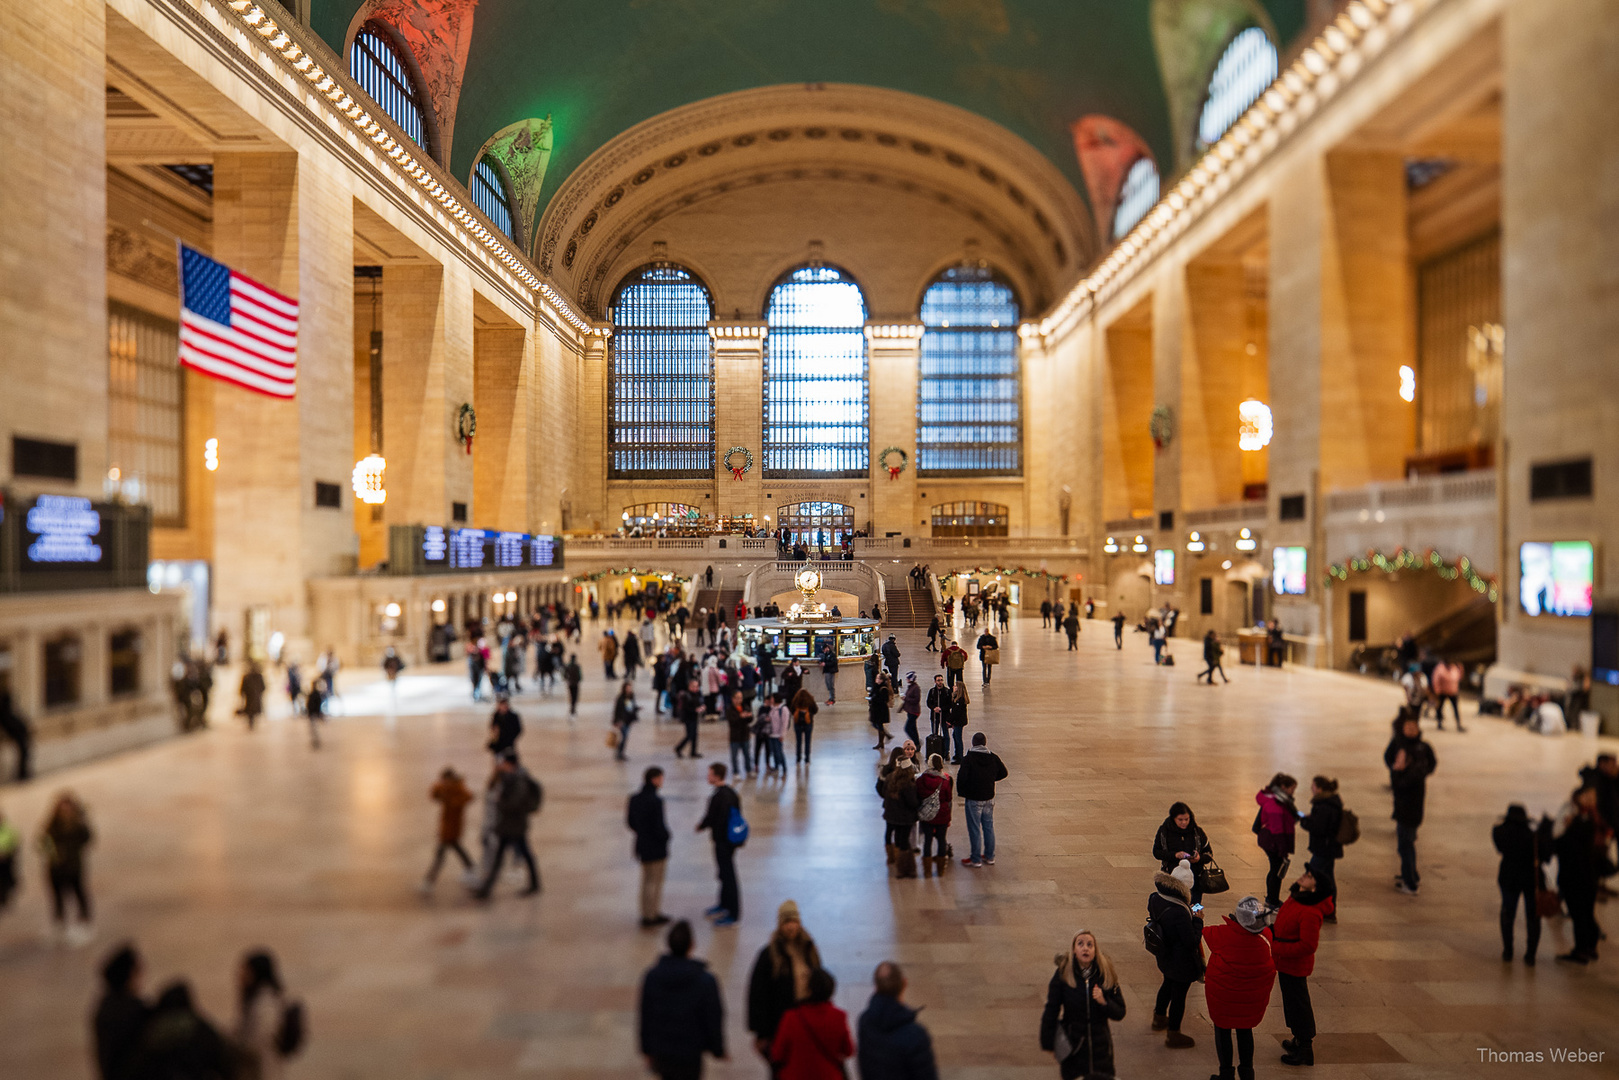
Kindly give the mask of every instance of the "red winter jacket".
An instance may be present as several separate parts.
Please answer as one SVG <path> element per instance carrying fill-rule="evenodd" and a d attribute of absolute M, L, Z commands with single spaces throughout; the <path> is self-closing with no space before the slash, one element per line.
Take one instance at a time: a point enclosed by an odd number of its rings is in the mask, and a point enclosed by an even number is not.
<path fill-rule="evenodd" d="M 1332 897 L 1327 897 L 1314 904 L 1306 904 L 1291 895 L 1283 904 L 1273 924 L 1273 955 L 1276 971 L 1298 977 L 1307 977 L 1312 974 L 1323 918 L 1335 910 Z"/>
<path fill-rule="evenodd" d="M 1259 807 L 1259 822 L 1262 830 L 1258 835 L 1258 842 L 1261 850 L 1291 853 L 1295 850 L 1294 838 L 1296 819 L 1290 805 L 1283 805 L 1269 789 L 1264 789 L 1256 793 L 1255 800 Z"/>
<path fill-rule="evenodd" d="M 1203 936 L 1210 953 L 1205 980 L 1205 997 L 1210 1020 L 1217 1027 L 1232 1029 L 1253 1029 L 1262 1022 L 1274 983 L 1276 970 L 1271 953 L 1271 934 L 1268 928 L 1257 934 L 1249 933 L 1229 915 L 1221 925 L 1205 927 Z"/>
<path fill-rule="evenodd" d="M 845 1012 L 827 1002 L 801 1004 L 788 1010 L 782 1017 L 771 1046 L 771 1059 L 780 1069 L 776 1075 L 783 1080 L 844 1080 L 843 1062 L 853 1055 L 854 1049 Z"/>
<path fill-rule="evenodd" d="M 951 821 L 951 806 L 953 795 L 953 782 L 948 773 L 936 773 L 929 770 L 921 774 L 916 781 L 917 793 L 920 800 L 925 801 L 930 794 L 937 789 L 940 797 L 940 809 L 933 821 L 924 824 L 947 827 Z"/>

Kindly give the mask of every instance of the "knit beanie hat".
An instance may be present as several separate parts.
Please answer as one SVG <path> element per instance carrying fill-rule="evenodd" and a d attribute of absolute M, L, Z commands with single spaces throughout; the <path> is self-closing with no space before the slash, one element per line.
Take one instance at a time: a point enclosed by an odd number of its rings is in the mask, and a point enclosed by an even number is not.
<path fill-rule="evenodd" d="M 1261 899 L 1252 895 L 1243 897 L 1238 903 L 1234 913 L 1236 921 L 1248 932 L 1257 934 L 1267 926 L 1269 921 L 1269 910 Z"/>
<path fill-rule="evenodd" d="M 1188 860 L 1182 858 L 1174 870 L 1170 871 L 1170 876 L 1185 886 L 1190 891 L 1195 885 L 1195 875 Z"/>
<path fill-rule="evenodd" d="M 788 922 L 801 922 L 799 909 L 795 901 L 790 899 L 783 902 L 778 908 L 777 921 L 778 928 Z"/>

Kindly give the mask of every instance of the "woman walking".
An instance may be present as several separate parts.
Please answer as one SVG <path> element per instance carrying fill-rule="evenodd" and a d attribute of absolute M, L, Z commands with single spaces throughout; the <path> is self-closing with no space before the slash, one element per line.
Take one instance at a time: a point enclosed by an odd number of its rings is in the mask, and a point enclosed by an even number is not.
<path fill-rule="evenodd" d="M 1203 642 L 1203 657 L 1207 668 L 1196 677 L 1199 682 L 1206 678 L 1210 686 L 1214 685 L 1213 680 L 1216 671 L 1224 682 L 1229 683 L 1221 662 L 1223 654 L 1223 647 L 1215 630 L 1211 629 L 1206 632 Z"/>
<path fill-rule="evenodd" d="M 778 908 L 777 927 L 766 945 L 758 953 L 750 974 L 747 1004 L 747 1028 L 754 1036 L 756 1049 L 768 1062 L 780 1026 L 788 1011 L 811 996 L 810 980 L 815 972 L 822 970 L 821 958 L 813 940 L 803 927 L 798 907 L 793 900 L 786 900 Z"/>
<path fill-rule="evenodd" d="M 1154 839 L 1152 855 L 1160 861 L 1162 872 L 1166 874 L 1172 873 L 1181 861 L 1186 860 L 1192 869 L 1193 880 L 1188 883 L 1190 891 L 1189 904 L 1201 903 L 1202 893 L 1197 875 L 1204 865 L 1212 859 L 1212 850 L 1206 834 L 1197 824 L 1193 812 L 1186 803 L 1177 801 L 1170 808 Z"/>
<path fill-rule="evenodd" d="M 1086 929 L 1076 933 L 1067 954 L 1056 957 L 1056 970 L 1048 985 L 1047 998 L 1040 1024 L 1040 1046 L 1057 1057 L 1061 1080 L 1072 1080 L 1084 1076 L 1112 1076 L 1114 1072 L 1113 1048 L 1109 1023 L 1123 1020 L 1127 1010 L 1112 963 L 1102 953 L 1094 935 Z"/>
<path fill-rule="evenodd" d="M 1308 834 L 1307 848 L 1311 855 L 1309 862 L 1316 884 L 1316 890 L 1323 895 L 1336 899 L 1335 862 L 1344 856 L 1344 848 L 1339 839 L 1343 822 L 1344 811 L 1336 779 L 1318 775 L 1312 779 L 1310 811 L 1297 824 Z M 1335 903 L 1324 908 L 1325 922 L 1336 922 Z"/>
<path fill-rule="evenodd" d="M 1281 991 L 1285 1020 L 1294 1038 L 1284 1041 L 1282 1063 L 1295 1066 L 1314 1066 L 1312 1042 L 1317 1032 L 1307 979 L 1312 972 L 1323 918 L 1333 910 L 1333 898 L 1319 890 L 1319 883 L 1308 865 L 1290 889 L 1290 895 L 1277 914 L 1273 928 L 1273 958 Z"/>
<path fill-rule="evenodd" d="M 918 799 L 918 818 L 922 840 L 922 865 L 925 873 L 931 860 L 935 870 L 942 872 L 951 862 L 946 835 L 950 823 L 953 794 L 953 780 L 946 770 L 944 758 L 938 754 L 931 754 L 927 760 L 927 768 L 916 781 Z M 937 855 L 932 854 L 936 843 Z"/>
<path fill-rule="evenodd" d="M 1205 997 L 1209 1019 L 1214 1026 L 1219 1072 L 1210 1080 L 1253 1080 L 1254 1029 L 1262 1022 L 1275 980 L 1267 908 L 1259 898 L 1251 895 L 1241 899 L 1233 915 L 1225 917 L 1221 924 L 1203 929 L 1203 937 L 1210 953 L 1205 978 Z M 1236 1065 L 1233 1064 L 1233 1034 L 1235 1038 Z"/>
<path fill-rule="evenodd" d="M 1201 904 L 1193 906 L 1192 893 L 1193 871 L 1183 858 L 1173 870 L 1156 874 L 1154 878 L 1155 891 L 1148 897 L 1148 919 L 1157 928 L 1160 944 L 1156 959 L 1163 978 L 1156 997 L 1151 1026 L 1153 1031 L 1166 1030 L 1165 1046 L 1172 1049 L 1191 1048 L 1196 1040 L 1180 1032 L 1190 985 L 1203 977 L 1203 964 L 1200 944 L 1203 925 Z"/>
<path fill-rule="evenodd" d="M 634 688 L 632 683 L 627 681 L 622 684 L 620 693 L 614 703 L 611 723 L 616 733 L 615 746 L 617 760 L 625 761 L 628 732 L 638 718 L 638 705 L 634 697 Z"/>
<path fill-rule="evenodd" d="M 883 750 L 891 737 L 886 728 L 890 718 L 890 689 L 886 671 L 879 670 L 871 687 L 868 698 L 869 721 L 876 730 L 878 741 L 874 749 Z"/>
<path fill-rule="evenodd" d="M 74 946 L 87 944 L 92 936 L 91 921 L 91 905 L 85 880 L 84 853 L 94 838 L 84 807 L 70 792 L 62 792 L 58 797 L 37 841 L 46 864 L 47 876 L 52 895 L 54 923 L 67 943 Z M 70 894 L 76 901 L 79 915 L 79 924 L 71 927 L 67 922 L 66 901 Z"/>
<path fill-rule="evenodd" d="M 1297 787 L 1297 780 L 1285 773 L 1276 773 L 1266 788 L 1256 793 L 1255 800 L 1259 808 L 1253 826 L 1260 848 L 1270 861 L 1266 881 L 1266 903 L 1272 909 L 1279 908 L 1281 882 L 1286 873 L 1290 856 L 1295 848 L 1295 828 L 1297 816 L 1293 797 Z"/>
<path fill-rule="evenodd" d="M 889 862 L 894 865 L 896 878 L 913 878 L 917 876 L 915 855 L 911 845 L 911 834 L 920 804 L 914 770 L 902 747 L 896 747 L 878 780 L 877 789 L 883 800 L 883 817 L 885 824 L 885 844 L 888 848 Z"/>

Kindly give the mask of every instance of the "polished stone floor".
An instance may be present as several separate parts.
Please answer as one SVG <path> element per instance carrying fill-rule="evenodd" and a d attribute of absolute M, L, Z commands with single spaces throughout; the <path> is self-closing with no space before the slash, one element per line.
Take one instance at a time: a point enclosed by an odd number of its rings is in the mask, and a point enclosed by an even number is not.
<path fill-rule="evenodd" d="M 1326 930 L 1312 984 L 1320 1031 L 1316 1075 L 1326 1079 L 1615 1074 L 1619 950 L 1578 971 L 1550 961 L 1570 938 L 1565 919 L 1549 924 L 1538 969 L 1500 963 L 1490 826 L 1511 799 L 1537 812 L 1560 805 L 1596 742 L 1534 736 L 1487 717 L 1431 737 L 1439 759 L 1420 842 L 1423 894 L 1414 900 L 1391 891 L 1396 861 L 1381 754 L 1397 699 L 1392 687 L 1340 674 L 1232 668 L 1230 686 L 1195 685 L 1197 642 L 1173 642 L 1180 666 L 1156 669 L 1139 634 L 1116 653 L 1104 623 L 1087 623 L 1078 653 L 1028 619 L 1007 633 L 993 688 L 974 692 L 972 729 L 983 729 L 1012 772 L 997 796 L 998 865 L 909 882 L 888 879 L 858 667 L 842 673 L 840 705 L 821 714 L 813 768 L 740 786 L 753 835 L 739 859 L 746 915 L 738 928 L 711 931 L 698 916 L 715 894 L 707 840 L 691 832 L 705 798 L 702 764 L 673 760 L 674 725 L 638 725 L 624 766 L 604 746 L 609 686 L 590 662 L 579 722 L 569 725 L 560 700 L 521 695 L 525 757 L 548 788 L 533 836 L 546 882 L 542 896 L 521 900 L 508 880 L 489 907 L 473 905 L 447 873 L 430 899 L 417 894 L 436 820 L 425 791 L 444 763 L 482 777 L 484 706 L 472 706 L 455 666 L 406 672 L 396 708 L 366 672 L 345 681 L 343 711 L 314 752 L 300 723 L 276 717 L 251 735 L 234 724 L 0 790 L 0 807 L 32 833 L 52 792 L 69 786 L 87 800 L 98 834 L 90 871 L 99 912 L 95 943 L 73 951 L 50 943 L 39 863 L 30 850 L 21 900 L 0 916 L 0 1078 L 89 1077 L 87 1024 L 97 961 L 110 942 L 133 937 L 149 959 L 148 989 L 184 974 L 216 1019 L 231 1017 L 230 968 L 244 947 L 267 945 L 280 955 L 292 993 L 308 1002 L 311 1042 L 293 1077 L 473 1080 L 511 1076 L 616 1078 L 643 1076 L 633 1042 L 635 987 L 660 940 L 636 928 L 636 876 L 622 805 L 647 763 L 663 764 L 674 842 L 665 910 L 697 919 L 699 953 L 711 961 L 725 990 L 732 1057 L 710 1076 L 762 1076 L 742 1029 L 746 973 L 782 899 L 796 899 L 852 1014 L 864 1006 L 872 966 L 886 957 L 903 963 L 947 1078 L 1053 1077 L 1057 1071 L 1035 1042 L 1052 957 L 1084 926 L 1119 963 L 1130 1014 L 1115 1029 L 1121 1077 L 1205 1077 L 1214 1058 L 1201 987 L 1193 987 L 1186 1026 L 1198 1048 L 1171 1052 L 1147 1029 L 1158 974 L 1140 942 L 1154 831 L 1173 799 L 1192 803 L 1234 885 L 1212 912 L 1263 886 L 1263 862 L 1250 834 L 1254 792 L 1275 770 L 1336 775 L 1364 833 L 1340 867 L 1341 919 Z M 1555 1045 L 1606 1052 L 1603 1066 L 1481 1066 L 1479 1048 L 1543 1051 Z M 1285 1029 L 1277 996 L 1259 1033 L 1261 1075 L 1292 1072 L 1276 1062 Z M 901 632 L 905 669 L 934 670 L 919 633 Z M 722 733 L 706 725 L 704 752 L 722 752 Z M 951 838 L 966 848 L 959 815 Z"/>

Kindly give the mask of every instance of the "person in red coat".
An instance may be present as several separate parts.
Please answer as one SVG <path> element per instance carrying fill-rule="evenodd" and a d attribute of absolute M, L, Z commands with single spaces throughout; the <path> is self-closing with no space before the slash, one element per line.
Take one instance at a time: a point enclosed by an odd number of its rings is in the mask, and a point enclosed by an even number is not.
<path fill-rule="evenodd" d="M 823 969 L 817 968 L 809 974 L 809 998 L 784 1013 L 772 1041 L 770 1056 L 778 1080 L 844 1080 L 846 1075 L 844 1062 L 854 1054 L 854 1048 L 846 1013 L 830 1003 L 836 986 L 833 976 Z"/>
<path fill-rule="evenodd" d="M 1314 1066 L 1312 1042 L 1316 1031 L 1307 978 L 1312 972 L 1324 917 L 1334 911 L 1333 897 L 1318 890 L 1318 882 L 1308 865 L 1290 890 L 1290 895 L 1277 913 L 1273 927 L 1272 953 L 1280 987 L 1285 1019 L 1293 1038 L 1284 1042 L 1283 1064 L 1300 1066 Z"/>
<path fill-rule="evenodd" d="M 1268 908 L 1260 898 L 1250 895 L 1240 900 L 1233 916 L 1226 916 L 1222 924 L 1204 928 L 1203 937 L 1210 954 L 1205 980 L 1205 998 L 1210 1020 L 1214 1026 L 1219 1072 L 1210 1080 L 1253 1080 L 1253 1029 L 1262 1022 L 1275 979 Z M 1233 1068 L 1233 1031 L 1239 1062 Z"/>

